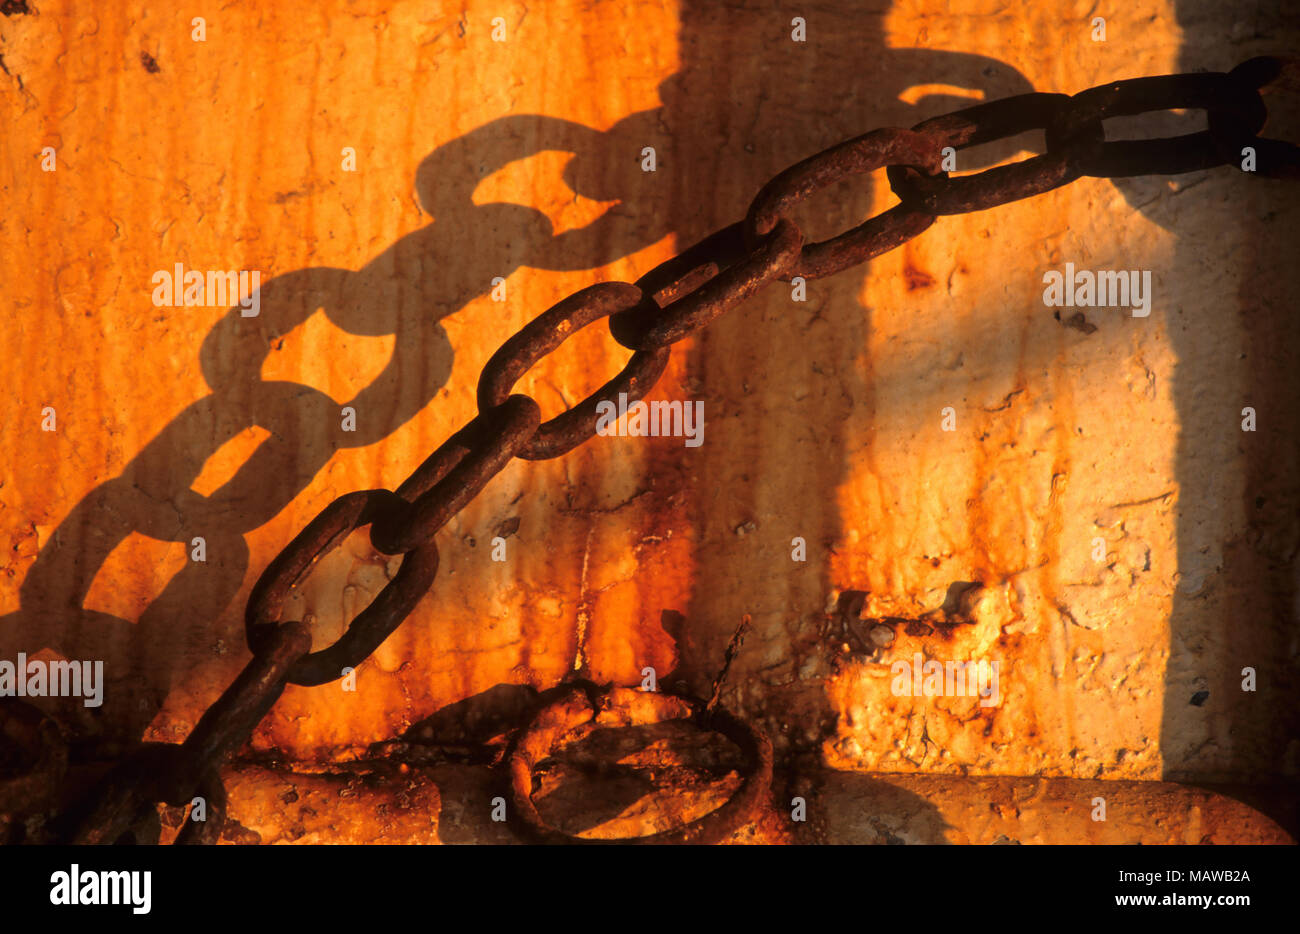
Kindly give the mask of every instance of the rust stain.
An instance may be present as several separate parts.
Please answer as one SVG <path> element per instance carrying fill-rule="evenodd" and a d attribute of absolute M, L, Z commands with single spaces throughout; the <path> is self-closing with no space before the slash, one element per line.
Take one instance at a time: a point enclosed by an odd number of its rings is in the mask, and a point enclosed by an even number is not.
<path fill-rule="evenodd" d="M 907 292 L 932 288 L 937 280 L 918 265 L 917 250 L 914 246 L 915 241 L 909 241 L 904 247 L 904 256 L 903 273 Z"/>

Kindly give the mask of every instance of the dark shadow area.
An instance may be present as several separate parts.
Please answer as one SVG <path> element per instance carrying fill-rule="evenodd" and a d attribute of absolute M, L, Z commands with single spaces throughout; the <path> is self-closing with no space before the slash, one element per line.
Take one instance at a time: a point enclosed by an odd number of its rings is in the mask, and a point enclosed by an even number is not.
<path fill-rule="evenodd" d="M 529 685 L 499 684 L 487 690 L 447 705 L 413 725 L 394 742 L 376 744 L 371 755 L 385 755 L 395 752 L 411 761 L 459 761 L 478 764 L 493 762 L 501 754 L 503 744 L 494 744 L 494 740 L 528 722 L 543 705 L 551 692 L 539 692 Z"/>
<path fill-rule="evenodd" d="M 803 832 L 816 835 L 815 842 L 837 845 L 949 845 L 947 832 L 952 829 L 935 806 L 917 794 L 877 778 L 861 774 L 839 772 L 820 776 L 810 794 L 809 812 L 823 815 L 824 826 L 814 826 Z"/>

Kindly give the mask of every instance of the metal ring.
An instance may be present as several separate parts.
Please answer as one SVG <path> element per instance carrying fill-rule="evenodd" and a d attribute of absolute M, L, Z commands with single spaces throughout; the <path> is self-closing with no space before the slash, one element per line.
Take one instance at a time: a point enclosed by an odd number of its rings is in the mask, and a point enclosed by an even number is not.
<path fill-rule="evenodd" d="M 610 844 L 704 844 L 721 842 L 746 823 L 771 785 L 773 754 L 771 743 L 763 733 L 719 708 L 706 714 L 703 702 L 664 693 L 644 693 L 634 689 L 614 688 L 598 702 L 599 689 L 589 683 L 575 682 L 559 698 L 538 712 L 525 730 L 516 739 L 508 761 L 514 817 L 524 833 L 542 843 L 595 845 Z M 605 712 L 615 711 L 619 707 L 630 708 L 630 718 L 626 712 L 619 722 L 634 725 L 694 717 L 703 727 L 720 732 L 739 747 L 746 758 L 748 767 L 739 789 L 725 804 L 699 819 L 675 829 L 641 837 L 615 839 L 572 836 L 545 823 L 532 800 L 533 769 L 560 745 L 565 735 Z M 654 707 L 649 718 L 639 717 L 632 703 Z"/>
<path fill-rule="evenodd" d="M 415 500 L 411 504 L 382 517 L 372 525 L 370 537 L 373 546 L 382 553 L 393 554 L 406 552 L 423 542 L 431 542 L 434 535 L 482 489 L 509 462 L 536 431 L 540 423 L 540 410 L 536 402 L 524 395 L 512 395 L 499 407 L 479 414 L 432 453 L 397 490 L 400 500 Z"/>
<path fill-rule="evenodd" d="M 637 307 L 611 316 L 609 322 L 610 332 L 621 345 L 636 350 L 655 350 L 675 343 L 708 324 L 737 304 L 747 299 L 774 278 L 783 274 L 797 261 L 802 243 L 802 235 L 792 221 L 782 218 L 756 248 L 734 264 L 722 269 L 705 283 L 661 308 L 648 293 Z"/>
<path fill-rule="evenodd" d="M 478 385 L 477 396 L 480 412 L 502 405 L 519 378 L 542 358 L 555 350 L 567 339 L 592 322 L 635 307 L 643 300 L 643 291 L 632 284 L 608 281 L 585 288 L 556 304 L 528 323 L 497 350 L 483 368 Z M 531 439 L 516 452 L 514 456 L 530 460 L 548 459 L 565 454 L 596 435 L 597 409 L 602 402 L 617 401 L 621 393 L 633 401 L 641 399 L 654 386 L 666 367 L 671 349 L 664 348 L 636 351 L 621 372 L 577 405 L 540 425 Z"/>
<path fill-rule="evenodd" d="M 987 209 L 1046 192 L 1075 180 L 1083 173 L 1076 163 L 1104 141 L 1104 132 L 1099 119 L 1068 128 L 1064 135 L 1064 144 L 1054 150 L 1050 142 L 1046 153 L 1007 165 L 997 166 L 969 176 L 949 177 L 946 171 L 927 177 L 906 166 L 891 166 L 886 171 L 892 189 L 904 204 L 937 215 L 949 215 Z M 1053 128 L 1070 98 L 1062 94 L 1030 93 L 975 106 L 918 123 L 912 130 L 930 136 L 938 150 L 949 146 L 958 151 L 987 142 L 1003 139 L 1034 129 Z"/>
<path fill-rule="evenodd" d="M 788 218 L 789 210 L 820 189 L 850 176 L 869 173 L 892 164 L 917 167 L 932 175 L 939 170 L 939 148 L 932 137 L 909 130 L 886 127 L 833 146 L 782 171 L 762 188 L 750 205 L 743 227 L 746 246 L 753 248 L 761 235 L 771 231 L 779 218 Z M 900 204 L 827 241 L 803 244 L 798 262 L 790 272 L 795 275 L 813 279 L 834 274 L 896 247 L 927 229 L 935 220 L 934 215 Z"/>
<path fill-rule="evenodd" d="M 1073 95 L 1054 125 L 1047 127 L 1046 142 L 1049 151 L 1068 146 L 1068 138 L 1077 128 L 1111 118 L 1179 108 L 1204 109 L 1211 113 L 1228 114 L 1252 135 L 1261 128 L 1267 114 L 1261 97 L 1249 84 L 1222 73 L 1191 73 L 1111 82 Z M 1079 156 L 1080 174 L 1095 177 L 1125 177 L 1147 174 L 1176 174 L 1216 167 L 1225 163 L 1212 132 L 1202 131 L 1181 136 L 1141 140 L 1106 141 Z"/>
<path fill-rule="evenodd" d="M 251 591 L 245 615 L 245 633 L 250 650 L 258 655 L 281 619 L 284 601 L 319 558 L 328 553 L 353 531 L 408 506 L 397 494 L 386 490 L 369 490 L 345 494 L 328 505 L 267 567 Z M 288 669 L 288 682 L 301 685 L 319 685 L 340 678 L 343 667 L 356 667 L 403 622 L 434 581 L 438 564 L 438 550 L 431 538 L 418 547 L 411 542 L 398 573 L 348 627 L 345 633 L 329 648 L 303 656 Z"/>

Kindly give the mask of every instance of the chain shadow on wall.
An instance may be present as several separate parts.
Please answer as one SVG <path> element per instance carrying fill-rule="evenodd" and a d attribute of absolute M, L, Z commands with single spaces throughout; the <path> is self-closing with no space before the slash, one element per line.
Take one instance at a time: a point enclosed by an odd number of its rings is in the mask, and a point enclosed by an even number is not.
<path fill-rule="evenodd" d="M 586 230 L 551 237 L 546 215 L 525 206 L 493 204 L 475 207 L 470 199 L 485 162 L 499 166 L 548 147 L 590 148 L 600 134 L 567 121 L 528 116 L 497 121 L 440 147 L 427 159 L 419 182 L 423 202 L 439 219 L 405 237 L 360 269 L 306 268 L 275 277 L 261 287 L 259 316 L 245 319 L 239 306 L 230 309 L 204 339 L 199 362 L 212 392 L 183 410 L 114 477 L 88 493 L 50 535 L 21 582 L 21 609 L 0 619 L 0 654 L 50 648 L 65 657 L 103 659 L 107 683 L 102 707 L 85 708 L 78 699 L 54 699 L 61 720 L 85 740 L 128 741 L 140 737 L 173 687 L 191 675 L 184 667 L 185 646 L 219 637 L 210 628 L 236 595 L 250 566 L 244 535 L 269 521 L 303 492 L 338 450 L 379 443 L 421 411 L 446 383 L 455 355 L 440 321 L 489 289 L 491 280 L 526 264 L 566 271 L 587 270 L 645 245 L 628 239 L 617 217 L 607 217 Z M 319 309 L 346 334 L 396 337 L 392 356 L 383 371 L 351 400 L 337 400 L 306 384 L 261 379 L 262 365 L 277 342 Z M 133 533 L 188 546 L 191 535 L 204 535 L 210 557 L 205 563 L 187 562 L 134 622 L 83 606 L 97 573 L 114 549 Z M 210 455 L 252 425 L 269 434 L 229 480 L 205 497 L 191 488 Z M 459 232 L 468 224 L 501 231 L 494 251 L 462 251 Z M 354 433 L 337 430 L 344 405 L 366 413 Z"/>

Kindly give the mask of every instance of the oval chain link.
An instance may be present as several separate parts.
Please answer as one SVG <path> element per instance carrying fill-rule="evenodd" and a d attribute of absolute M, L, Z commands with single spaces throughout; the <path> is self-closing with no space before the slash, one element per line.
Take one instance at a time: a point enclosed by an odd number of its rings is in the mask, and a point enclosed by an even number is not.
<path fill-rule="evenodd" d="M 1258 91 L 1222 72 L 1141 78 L 1119 81 L 1084 91 L 1069 98 L 1059 119 L 1046 129 L 1046 144 L 1049 151 L 1069 148 L 1074 130 L 1106 119 L 1182 108 L 1206 110 L 1209 115 L 1230 113 L 1252 137 L 1262 127 L 1266 112 Z M 1178 174 L 1215 167 L 1225 162 L 1209 130 L 1167 138 L 1107 141 L 1094 150 L 1079 154 L 1078 164 L 1084 175 L 1099 177 L 1126 177 L 1138 174 Z"/>
<path fill-rule="evenodd" d="M 951 177 L 945 171 L 927 178 L 908 166 L 892 166 L 886 171 L 892 188 L 904 204 L 941 216 L 988 209 L 1050 191 L 1077 179 L 1082 173 L 1081 161 L 1104 142 L 1104 133 L 1099 119 L 1070 126 L 1066 146 L 1008 165 L 997 166 L 969 176 Z M 1071 98 L 1060 94 L 1033 93 L 982 104 L 918 123 L 912 130 L 932 138 L 939 149 L 950 147 L 956 151 L 1052 126 Z"/>
<path fill-rule="evenodd" d="M 638 306 L 644 297 L 641 288 L 626 283 L 608 282 L 587 287 L 558 303 L 531 321 L 502 345 L 482 369 L 478 386 L 477 399 L 481 414 L 504 403 L 517 380 L 535 364 L 588 324 Z M 582 401 L 538 427 L 533 437 L 516 452 L 515 456 L 531 460 L 549 459 L 569 452 L 596 435 L 597 409 L 603 401 L 617 403 L 620 393 L 632 401 L 640 400 L 654 386 L 666 367 L 671 349 L 666 346 L 658 349 L 636 351 L 620 373 Z"/>
<path fill-rule="evenodd" d="M 245 616 L 245 633 L 250 650 L 258 654 L 266 634 L 272 632 L 281 621 L 284 602 L 318 560 L 338 546 L 349 534 L 407 505 L 398 495 L 386 490 L 365 490 L 347 494 L 333 501 L 269 564 L 250 593 Z M 327 649 L 312 653 L 296 661 L 289 673 L 289 682 L 310 687 L 340 678 L 344 667 L 356 667 L 397 628 L 431 586 L 438 566 L 439 553 L 431 538 L 405 555 L 398 573 L 350 624 L 341 638 Z"/>
<path fill-rule="evenodd" d="M 743 226 L 745 243 L 752 250 L 762 236 L 772 230 L 780 219 L 789 219 L 789 210 L 815 192 L 851 176 L 865 174 L 894 164 L 920 168 L 927 176 L 939 172 L 940 154 L 932 136 L 904 129 L 886 128 L 840 143 L 794 165 L 770 180 L 752 201 Z M 808 278 L 824 277 L 854 266 L 893 248 L 924 231 L 934 222 L 936 215 L 901 204 L 829 240 L 804 244 L 791 274 Z"/>

